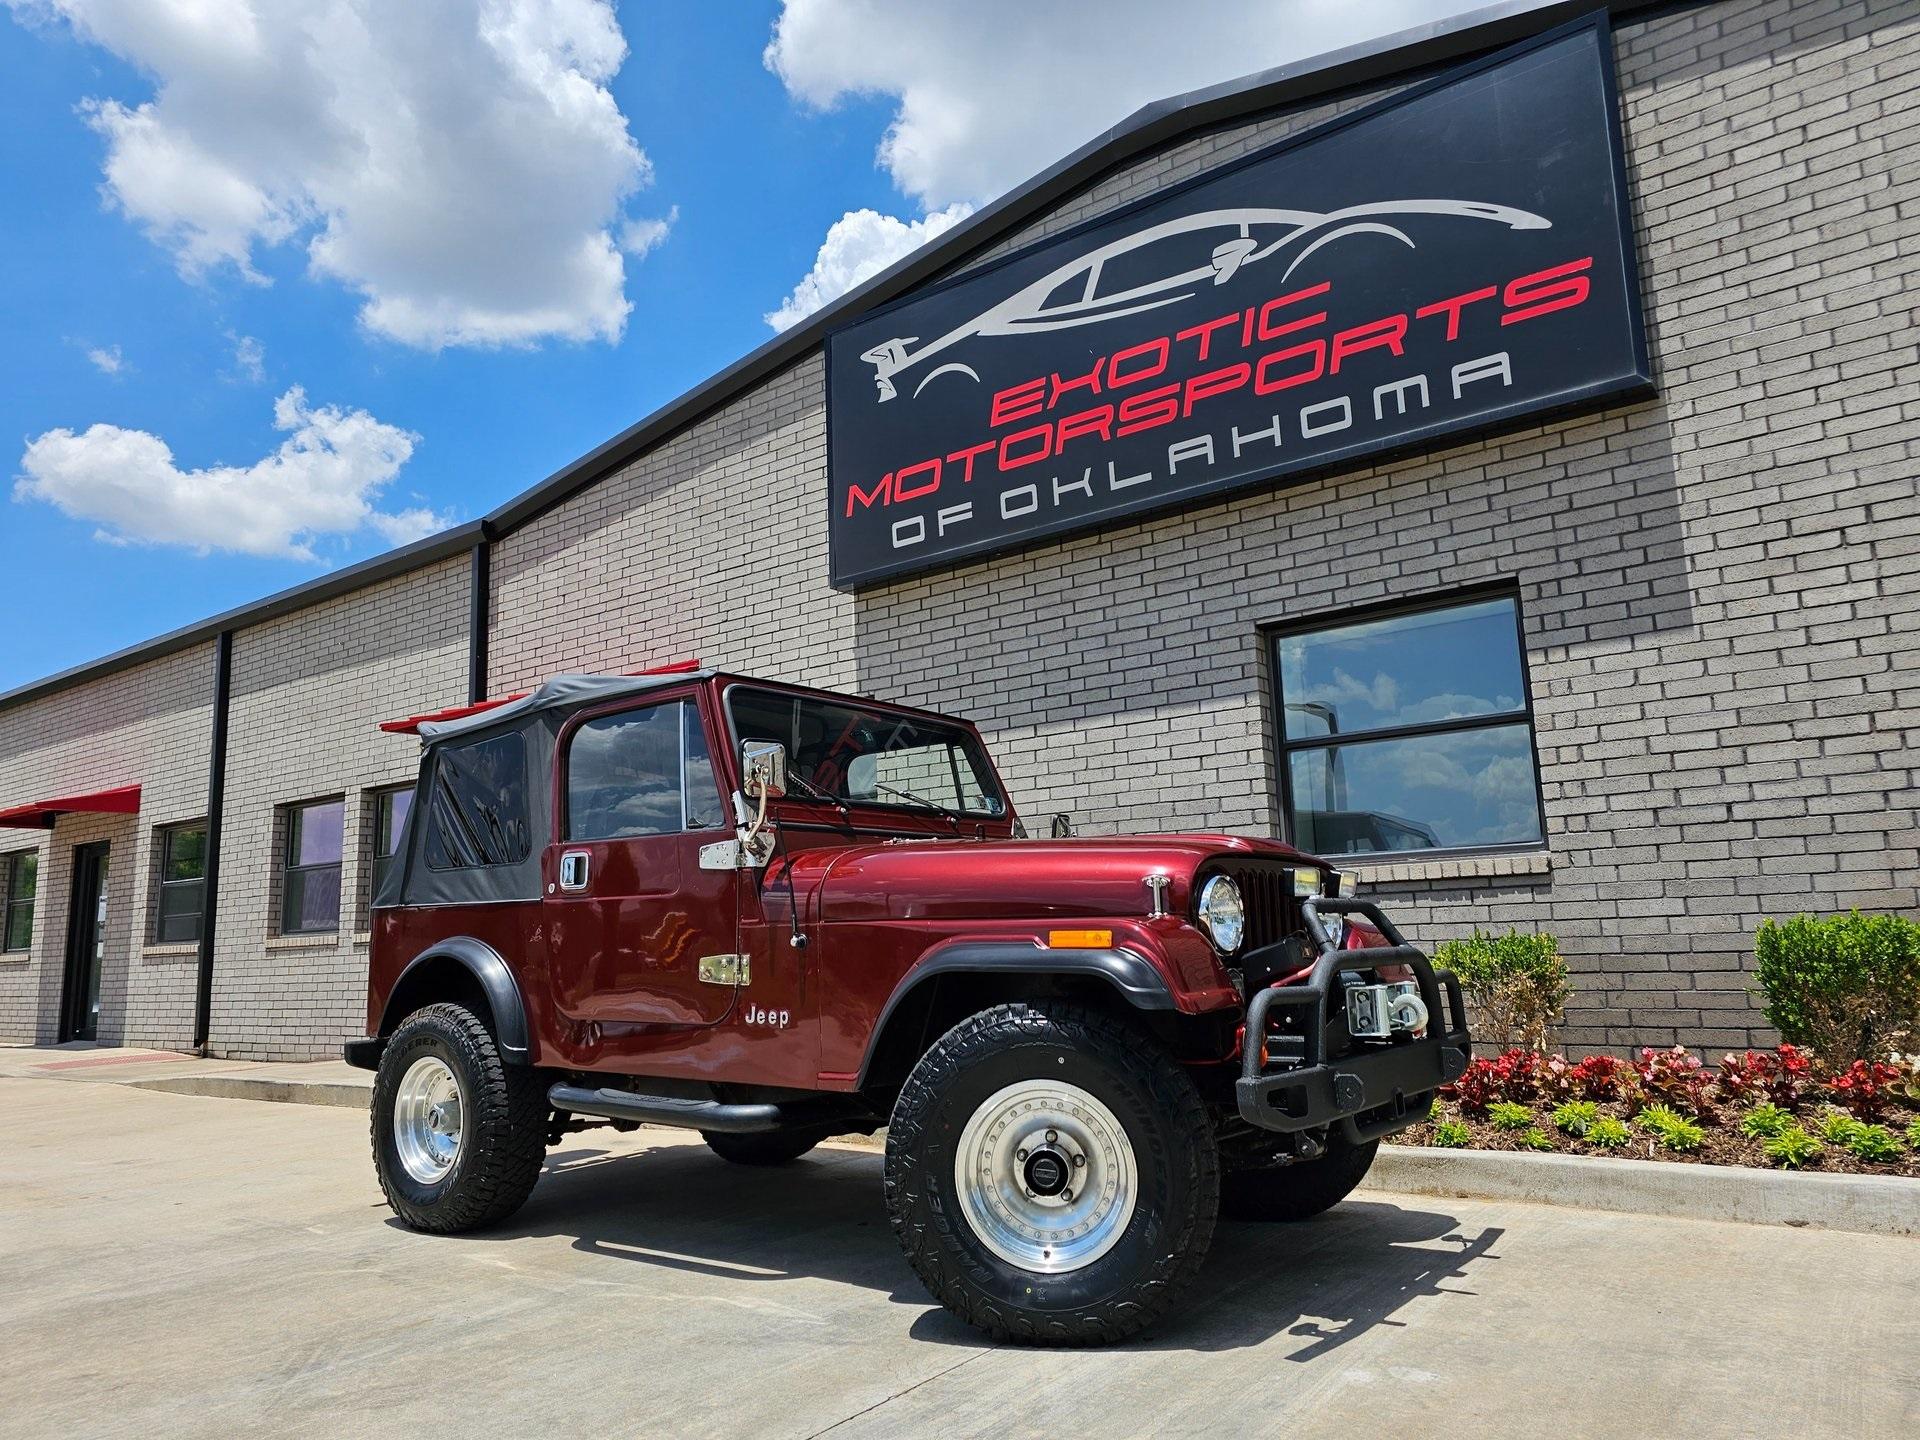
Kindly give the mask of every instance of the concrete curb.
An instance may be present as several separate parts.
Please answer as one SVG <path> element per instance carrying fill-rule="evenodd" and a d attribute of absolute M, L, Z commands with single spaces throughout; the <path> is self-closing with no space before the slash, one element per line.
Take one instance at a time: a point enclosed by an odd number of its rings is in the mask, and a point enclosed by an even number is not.
<path fill-rule="evenodd" d="M 183 1095 L 254 1100 L 366 1109 L 370 1103 L 371 1085 L 342 1081 L 292 1080 L 215 1074 L 127 1081 L 128 1087 Z"/>
<path fill-rule="evenodd" d="M 1442 1197 L 1504 1200 L 1684 1218 L 1785 1225 L 1894 1236 L 1920 1235 L 1920 1181 L 1899 1177 L 1836 1175 L 1623 1159 L 1428 1148 L 1386 1144 L 1381 1147 L 1363 1189 Z"/>

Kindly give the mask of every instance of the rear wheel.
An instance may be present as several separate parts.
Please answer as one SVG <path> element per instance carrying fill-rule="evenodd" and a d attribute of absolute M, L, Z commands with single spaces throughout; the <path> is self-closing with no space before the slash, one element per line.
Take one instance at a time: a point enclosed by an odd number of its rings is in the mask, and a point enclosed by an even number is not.
<path fill-rule="evenodd" d="M 1219 1161 L 1204 1106 L 1185 1072 L 1165 1053 L 1111 1016 L 1065 1004 L 1008 1004 L 972 1016 L 940 1039 L 915 1067 L 894 1108 L 888 1134 L 885 1181 L 890 1220 L 910 1262 L 935 1299 L 962 1319 L 996 1338 L 1048 1345 L 1098 1345 L 1134 1336 L 1170 1311 L 1199 1269 L 1212 1236 L 1218 1207 Z"/>
<path fill-rule="evenodd" d="M 1356 1145 L 1337 1135 L 1330 1137 L 1326 1155 L 1315 1161 L 1228 1173 L 1223 1181 L 1221 1212 L 1228 1219 L 1254 1221 L 1299 1221 L 1318 1215 L 1346 1198 L 1364 1178 L 1378 1152 L 1378 1140 Z"/>
<path fill-rule="evenodd" d="M 786 1130 L 743 1134 L 703 1131 L 702 1137 L 715 1154 L 732 1163 L 749 1166 L 776 1166 L 789 1163 L 815 1148 L 825 1136 L 823 1132 Z"/>
<path fill-rule="evenodd" d="M 384 1050 L 374 1086 L 371 1114 L 372 1149 L 380 1183 L 393 1212 L 412 1229 L 441 1233 L 467 1231 L 498 1222 L 521 1207 L 537 1181 L 545 1153 L 546 1099 L 538 1077 L 526 1068 L 506 1065 L 490 1032 L 472 1012 L 453 1004 L 437 1004 L 415 1012 L 400 1025 Z"/>

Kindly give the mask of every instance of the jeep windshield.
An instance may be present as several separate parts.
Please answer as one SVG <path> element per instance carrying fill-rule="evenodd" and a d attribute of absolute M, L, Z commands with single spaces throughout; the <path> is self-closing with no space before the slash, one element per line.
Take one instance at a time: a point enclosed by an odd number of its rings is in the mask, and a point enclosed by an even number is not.
<path fill-rule="evenodd" d="M 727 704 L 736 744 L 758 741 L 781 743 L 788 755 L 789 799 L 885 807 L 967 817 L 999 818 L 1007 813 L 1006 801 L 978 740 L 964 727 L 925 716 L 910 716 L 845 701 L 736 687 L 728 691 Z"/>

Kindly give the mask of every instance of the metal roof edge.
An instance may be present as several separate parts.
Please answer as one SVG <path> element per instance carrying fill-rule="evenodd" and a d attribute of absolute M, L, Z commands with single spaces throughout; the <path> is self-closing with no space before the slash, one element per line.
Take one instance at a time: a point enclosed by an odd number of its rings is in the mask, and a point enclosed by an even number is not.
<path fill-rule="evenodd" d="M 1103 173 L 1180 135 L 1216 127 L 1238 118 L 1328 97 L 1480 54 L 1602 9 L 1617 15 L 1694 8 L 1717 0 L 1497 0 L 1474 10 L 1224 83 L 1151 102 L 963 221 L 565 467 L 475 521 L 0 694 L 0 710 L 212 640 L 223 630 L 244 628 L 420 567 L 517 529 L 764 380 L 804 359 L 835 328 L 971 257 Z"/>
<path fill-rule="evenodd" d="M 475 520 L 379 555 L 109 654 L 0 693 L 0 710 L 94 679 L 212 641 L 223 631 L 253 626 L 469 550 L 481 537 L 484 522 Z"/>

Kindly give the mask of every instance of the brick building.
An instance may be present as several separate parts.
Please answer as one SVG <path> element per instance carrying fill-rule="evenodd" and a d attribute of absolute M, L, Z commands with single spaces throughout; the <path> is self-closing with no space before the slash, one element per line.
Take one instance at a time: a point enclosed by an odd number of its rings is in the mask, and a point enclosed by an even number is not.
<path fill-rule="evenodd" d="M 619 670 L 683 658 L 967 714 L 985 730 L 1023 815 L 1068 811 L 1082 832 L 1204 829 L 1283 835 L 1338 853 L 1422 944 L 1486 925 L 1552 929 L 1576 972 L 1568 1043 L 1737 1046 L 1764 1036 L 1747 969 L 1758 919 L 1795 910 L 1912 910 L 1920 891 L 1913 677 L 1920 659 L 1920 409 L 1911 279 L 1920 267 L 1920 9 L 1905 0 L 1739 0 L 1610 7 L 1627 206 L 1653 390 L 1370 458 L 842 590 L 831 585 L 827 337 L 896 303 L 1577 19 L 1583 6 L 1510 0 L 1442 25 L 1150 107 L 894 268 L 479 522 L 0 697 L 0 1040 L 99 1039 L 261 1058 L 326 1056 L 361 1025 L 370 880 L 415 770 L 415 744 L 376 723 L 578 670 Z M 1471 704 L 1439 694 L 1435 666 L 1485 684 Z"/>

